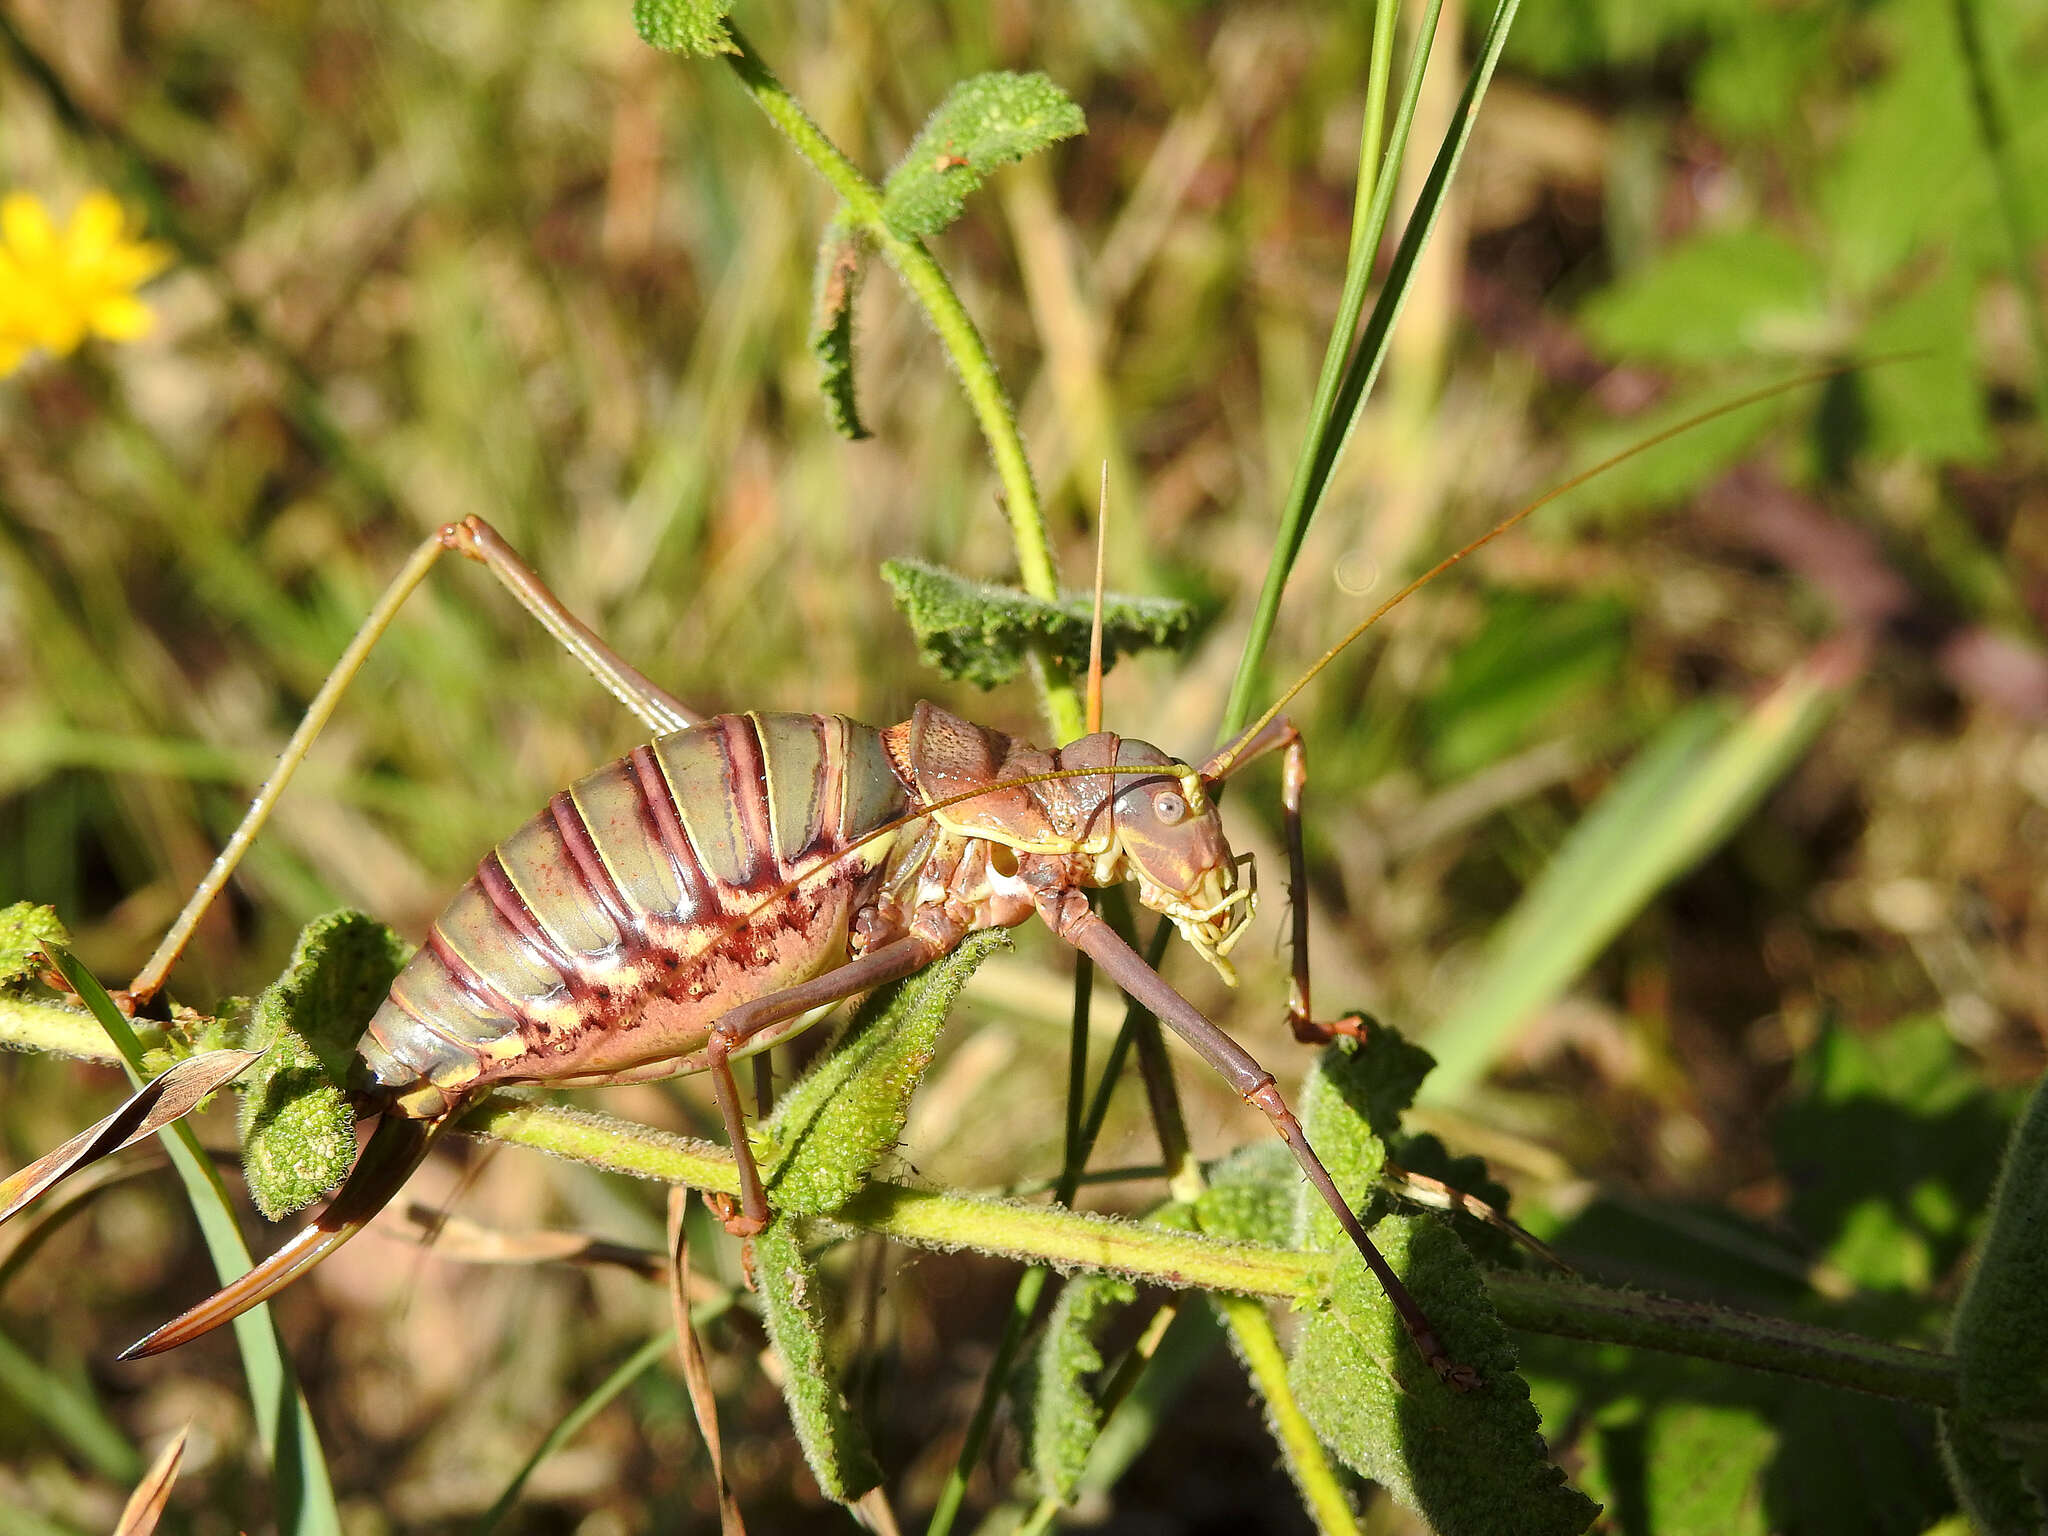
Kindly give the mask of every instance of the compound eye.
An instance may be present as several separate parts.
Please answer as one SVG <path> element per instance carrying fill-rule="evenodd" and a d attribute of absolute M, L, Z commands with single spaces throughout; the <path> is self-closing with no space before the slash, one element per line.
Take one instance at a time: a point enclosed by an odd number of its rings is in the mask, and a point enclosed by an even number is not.
<path fill-rule="evenodd" d="M 1153 812 L 1158 821 L 1167 826 L 1174 826 L 1185 820 L 1189 813 L 1189 807 L 1183 795 L 1171 790 L 1165 790 L 1156 795 L 1153 801 Z"/>

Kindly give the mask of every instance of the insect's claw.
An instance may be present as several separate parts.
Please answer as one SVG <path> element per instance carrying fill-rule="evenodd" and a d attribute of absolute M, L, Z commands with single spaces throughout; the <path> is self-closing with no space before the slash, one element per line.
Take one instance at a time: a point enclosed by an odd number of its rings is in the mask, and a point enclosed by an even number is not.
<path fill-rule="evenodd" d="M 705 1197 L 728 1234 L 743 1238 L 750 1238 L 759 1234 L 767 1224 L 765 1219 L 744 1213 L 732 1195 L 722 1192 L 711 1192 Z"/>
<path fill-rule="evenodd" d="M 1367 1016 L 1354 1013 L 1332 1021 L 1324 1022 L 1290 1010 L 1288 1022 L 1296 1040 L 1304 1045 L 1319 1046 L 1328 1044 L 1341 1036 L 1349 1037 L 1364 1043 L 1368 1037 L 1372 1022 Z"/>

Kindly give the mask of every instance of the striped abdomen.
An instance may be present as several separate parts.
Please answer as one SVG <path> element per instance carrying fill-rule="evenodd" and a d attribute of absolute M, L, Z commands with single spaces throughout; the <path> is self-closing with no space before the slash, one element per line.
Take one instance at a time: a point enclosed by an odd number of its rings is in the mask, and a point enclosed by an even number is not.
<path fill-rule="evenodd" d="M 578 781 L 483 859 L 394 984 L 358 1048 L 373 1091 L 390 1096 L 401 1115 L 436 1116 L 473 1089 L 501 1083 L 598 1079 L 699 1051 L 718 1017 L 741 1002 L 793 985 L 845 960 L 847 923 L 891 849 L 886 835 L 846 855 L 850 842 L 902 815 L 910 803 L 874 729 L 835 715 L 727 714 L 656 740 Z"/>

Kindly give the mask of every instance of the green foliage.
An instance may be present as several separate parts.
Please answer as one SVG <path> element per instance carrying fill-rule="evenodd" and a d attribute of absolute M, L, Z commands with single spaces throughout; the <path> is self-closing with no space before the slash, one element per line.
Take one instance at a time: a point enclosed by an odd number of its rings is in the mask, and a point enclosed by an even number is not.
<path fill-rule="evenodd" d="M 881 567 L 898 607 L 916 635 L 921 659 L 945 676 L 989 689 L 1018 675 L 1033 644 L 1045 644 L 1073 674 L 1086 670 L 1092 622 L 1092 597 L 1069 597 L 1055 604 L 1017 590 L 975 581 L 921 561 L 891 560 Z M 1190 604 L 1173 600 L 1105 593 L 1103 616 L 1103 659 L 1106 672 L 1118 656 L 1147 648 L 1177 649 L 1193 629 L 1194 611 Z"/>
<path fill-rule="evenodd" d="M 1086 132 L 1081 109 L 1062 89 L 1041 73 L 988 72 L 963 81 L 952 89 L 915 138 L 883 188 L 882 218 L 905 240 L 937 234 L 961 215 L 965 199 L 996 169 L 1058 141 Z"/>
<path fill-rule="evenodd" d="M 1484 629 L 1454 653 L 1441 683 L 1430 694 L 1426 714 L 1433 770 L 1445 780 L 1473 772 L 1542 734 L 1555 734 L 1558 714 L 1617 677 L 1628 646 L 1627 605 L 1608 596 L 1571 602 L 1532 594 L 1503 593 L 1495 601 Z"/>
<path fill-rule="evenodd" d="M 257 999 L 247 1035 L 248 1046 L 266 1053 L 249 1073 L 239 1123 L 245 1173 L 256 1204 L 272 1221 L 312 1203 L 340 1183 L 355 1157 L 354 1116 L 346 1095 L 355 1044 L 406 958 L 408 949 L 389 928 L 362 914 L 344 909 L 313 920 L 302 932 L 286 971 Z"/>
<path fill-rule="evenodd" d="M 644 42 L 660 50 L 698 56 L 709 56 L 736 51 L 726 19 L 734 0 L 634 0 L 632 15 L 635 30 Z"/>
<path fill-rule="evenodd" d="M 1557 995 L 1657 891 L 1715 848 L 1794 763 L 1843 698 L 1851 682 L 1818 658 L 1788 673 L 1775 690 L 1735 720 L 1715 705 L 1701 705 L 1672 719 L 1577 826 L 1491 938 L 1489 958 L 1458 1004 L 1433 1033 L 1442 1066 L 1429 1085 L 1430 1096 L 1449 1095 L 1477 1080 L 1511 1027 Z"/>
<path fill-rule="evenodd" d="M 1700 363 L 1803 350 L 1824 324 L 1822 272 L 1812 258 L 1793 244 L 1763 229 L 1704 233 L 1670 249 L 1601 293 L 1581 311 L 1581 318 L 1596 340 L 1617 354 L 1676 363 Z"/>
<path fill-rule="evenodd" d="M 1792 1194 L 1778 1220 L 1764 1225 L 1716 1208 L 1597 1201 L 1551 1239 L 1590 1275 L 1684 1295 L 1709 1295 L 1925 1347 L 1941 1324 L 1942 1296 L 1986 1199 L 2007 1113 L 1938 1019 L 1918 1017 L 1873 1034 L 1828 1028 L 1805 1055 L 1793 1093 L 1772 1120 L 1771 1146 Z M 1581 1485 L 1618 1512 L 1638 1511 L 1623 1528 L 1680 1533 L 1802 1531 L 1821 1536 L 1917 1536 L 1952 1509 L 1928 1409 L 1842 1393 L 1782 1376 L 1743 1373 L 1645 1351 L 1532 1338 L 1524 1346 L 1524 1366 L 1548 1425 L 1580 1425 L 1569 1451 L 1582 1463 Z M 1974 1475 L 1996 1492 L 1999 1461 L 1983 1423 L 1972 1419 L 1949 1443 L 1952 1471 L 1966 1488 Z M 1821 1309 L 1806 1277 L 1827 1273 L 1851 1298 Z"/>
<path fill-rule="evenodd" d="M 1372 1227 L 1373 1240 L 1418 1298 L 1452 1358 L 1479 1371 L 1484 1387 L 1461 1394 L 1440 1383 L 1417 1352 L 1390 1302 L 1316 1192 L 1297 1180 L 1295 1235 L 1300 1244 L 1340 1255 L 1330 1298 L 1303 1329 L 1288 1372 L 1293 1391 L 1320 1436 L 1354 1472 L 1380 1482 L 1445 1536 L 1501 1530 L 1579 1532 L 1597 1511 L 1543 1456 L 1538 1419 L 1505 1331 L 1487 1301 L 1476 1262 L 1448 1225 L 1430 1218 L 1389 1216 Z M 1375 1200 L 1390 1138 L 1432 1064 L 1429 1054 L 1377 1024 L 1362 1044 L 1342 1040 L 1323 1051 L 1300 1096 L 1302 1126 L 1346 1198 L 1363 1211 Z"/>
<path fill-rule="evenodd" d="M 865 1434 L 848 1405 L 829 1357 L 821 1281 L 802 1249 L 795 1220 L 780 1215 L 753 1241 L 755 1273 L 764 1323 L 783 1366 L 783 1391 L 797 1437 L 822 1492 L 839 1503 L 850 1503 L 879 1483 L 881 1474 Z"/>
<path fill-rule="evenodd" d="M 849 440 L 861 440 L 870 435 L 858 415 L 853 372 L 853 300 L 859 277 L 865 237 L 843 215 L 829 224 L 817 256 L 814 281 L 812 351 L 822 367 L 821 387 L 834 428 Z"/>
<path fill-rule="evenodd" d="M 1926 1293 L 1961 1257 L 1990 1191 L 2006 1122 L 1940 1018 L 1923 1017 L 1903 1021 L 1878 1035 L 1864 1035 L 1842 1028 L 1827 1028 L 1802 1063 L 1800 1089 L 1773 1120 L 1772 1148 L 1794 1191 L 1785 1216 L 1829 1262 L 1867 1292 Z"/>
<path fill-rule="evenodd" d="M 987 955 L 1012 943 L 1003 929 L 972 933 L 951 953 L 903 981 L 878 989 L 859 1011 L 846 1038 L 784 1096 L 765 1135 L 774 1157 L 766 1176 L 771 1204 L 780 1214 L 819 1214 L 841 1205 L 862 1187 L 875 1164 L 895 1146 L 907 1117 L 910 1098 L 931 1060 L 954 999 Z"/>
<path fill-rule="evenodd" d="M 1274 1247 L 1287 1247 L 1292 1236 L 1301 1173 L 1290 1151 L 1278 1139 L 1263 1139 L 1239 1148 L 1206 1170 L 1207 1186 L 1193 1204 L 1198 1229 L 1209 1235 Z"/>
<path fill-rule="evenodd" d="M 1414 1348 L 1363 1262 L 1341 1262 L 1329 1302 L 1305 1326 L 1289 1372 L 1294 1391 L 1321 1437 L 1354 1472 L 1379 1482 L 1442 1536 L 1487 1536 L 1502 1531 L 1568 1536 L 1586 1529 L 1599 1510 L 1546 1459 L 1528 1389 L 1516 1371 L 1516 1353 L 1487 1302 L 1477 1265 L 1447 1226 L 1428 1218 L 1388 1217 L 1372 1227 L 1373 1240 L 1426 1306 L 1440 1338 L 1456 1360 L 1479 1371 L 1485 1385 L 1461 1394 L 1438 1382 Z"/>
<path fill-rule="evenodd" d="M 42 968 L 44 946 L 50 944 L 69 947 L 71 939 L 53 908 L 24 901 L 0 909 L 0 991 L 16 986 Z"/>
<path fill-rule="evenodd" d="M 1102 1417 L 1095 1395 L 1095 1379 L 1105 1366 L 1098 1342 L 1101 1333 L 1137 1295 L 1129 1281 L 1112 1275 L 1082 1274 L 1070 1278 L 1062 1289 L 1034 1353 L 1015 1379 L 1013 1390 L 1019 1427 L 1026 1447 L 1026 1461 L 1043 1495 L 1070 1504 L 1102 1426 Z"/>
<path fill-rule="evenodd" d="M 2048 1526 L 2048 1091 L 2037 1085 L 2008 1149 L 1991 1208 L 1990 1225 L 1954 1318 L 1950 1342 L 1961 1367 L 1961 1405 L 1942 1420 L 1943 1445 L 1955 1483 L 1971 1516 L 1988 1536 L 2016 1536 Z"/>
<path fill-rule="evenodd" d="M 1386 1141 L 1399 1132 L 1400 1119 L 1435 1064 L 1430 1054 L 1388 1027 L 1374 1023 L 1363 1043 L 1342 1038 L 1321 1052 L 1301 1091 L 1297 1110 L 1305 1133 L 1353 1210 L 1366 1211 L 1376 1199 L 1386 1159 Z M 1293 1245 L 1338 1252 L 1347 1248 L 1350 1242 L 1319 1195 L 1298 1180 Z"/>

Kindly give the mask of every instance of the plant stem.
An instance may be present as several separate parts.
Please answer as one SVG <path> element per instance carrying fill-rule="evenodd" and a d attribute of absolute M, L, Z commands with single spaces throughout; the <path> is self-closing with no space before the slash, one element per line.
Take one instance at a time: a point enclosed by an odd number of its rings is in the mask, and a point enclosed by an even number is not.
<path fill-rule="evenodd" d="M 921 241 L 898 234 L 884 218 L 881 192 L 820 129 L 766 65 L 737 27 L 727 22 L 736 51 L 723 57 L 757 104 L 843 200 L 848 221 L 876 246 L 918 301 L 953 362 L 992 457 L 1001 484 L 1024 589 L 1048 602 L 1059 598 L 1056 571 L 1035 483 L 1010 401 L 981 336 L 942 269 Z M 1040 641 L 1032 649 L 1034 665 L 1056 740 L 1067 741 L 1083 733 L 1086 715 L 1073 682 L 1049 662 L 1050 649 Z"/>
<path fill-rule="evenodd" d="M 1952 0 L 1951 8 L 1959 46 L 1969 80 L 1974 115 L 1998 191 L 1999 203 L 2008 243 L 2008 269 L 2019 296 L 2036 374 L 2036 416 L 2048 423 L 2048 320 L 2044 320 L 2042 295 L 2034 273 L 2029 217 L 2022 179 L 2011 150 L 2009 130 L 1995 92 L 1975 0 Z"/>
<path fill-rule="evenodd" d="M 1505 1324 L 1524 1331 L 1651 1349 L 1796 1376 L 1870 1394 L 1946 1408 L 1958 1403 L 1957 1367 L 1953 1357 L 1785 1319 L 1766 1317 L 1709 1304 L 1495 1269 L 1485 1273 L 1489 1297 Z"/>
<path fill-rule="evenodd" d="M 950 1251 L 968 1247 L 1037 1264 L 1109 1271 L 1174 1288 L 1218 1291 L 1314 1306 L 1328 1282 L 1334 1256 L 1259 1247 L 1057 1208 L 917 1189 L 877 1179 L 825 1220 L 842 1228 L 875 1232 L 907 1244 Z M 1956 1363 L 1950 1356 L 1810 1324 L 1590 1284 L 1492 1269 L 1485 1276 L 1490 1298 L 1505 1324 L 1518 1330 L 1646 1348 L 1792 1375 L 1842 1388 L 1940 1407 L 1957 1402 Z M 465 1134 L 533 1148 L 596 1168 L 735 1194 L 738 1178 L 728 1151 L 594 1112 L 569 1109 L 502 1092 L 487 1096 L 460 1126 Z M 37 1050 L 60 1046 L 83 1058 L 109 1063 L 118 1059 L 106 1038 L 81 1050 L 75 1010 L 47 1002 L 12 1003 L 12 1044 Z"/>
<path fill-rule="evenodd" d="M 1288 1378 L 1287 1363 L 1264 1305 L 1247 1297 L 1218 1294 L 1211 1299 L 1232 1330 L 1238 1356 L 1265 1403 L 1274 1438 L 1282 1448 L 1290 1470 L 1320 1531 L 1338 1536 L 1356 1536 L 1358 1525 L 1349 1500 L 1325 1453 L 1320 1439 L 1295 1399 Z"/>

